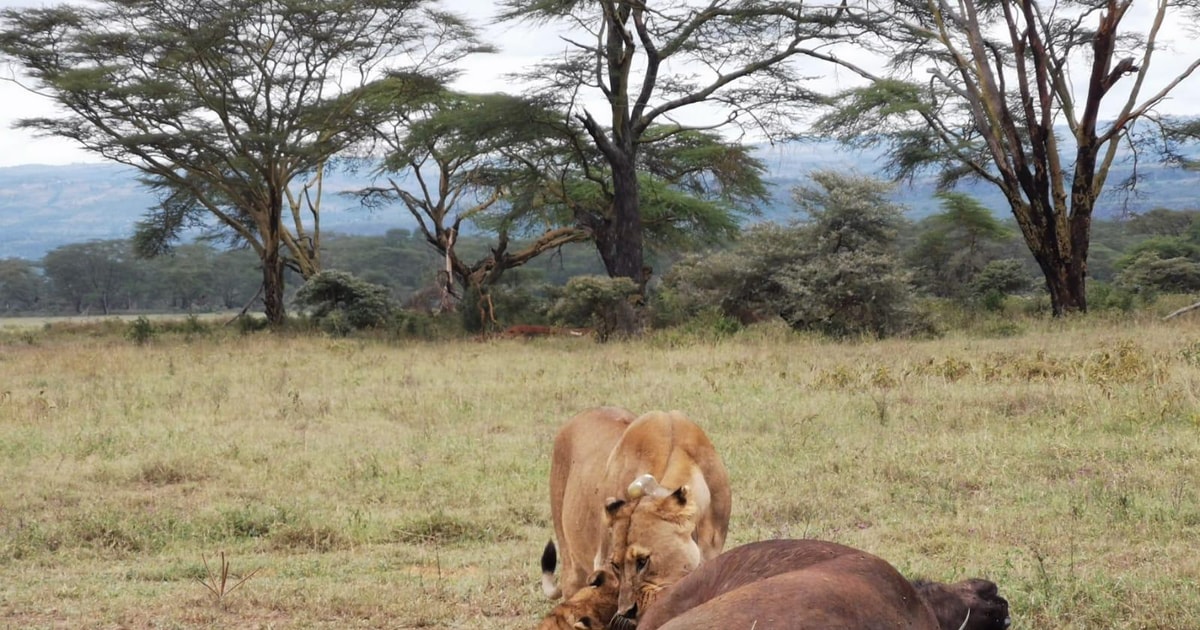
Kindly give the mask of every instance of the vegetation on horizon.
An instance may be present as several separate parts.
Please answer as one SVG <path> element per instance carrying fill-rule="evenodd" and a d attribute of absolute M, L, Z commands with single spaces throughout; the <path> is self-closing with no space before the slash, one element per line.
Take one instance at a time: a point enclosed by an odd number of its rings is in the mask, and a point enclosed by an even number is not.
<path fill-rule="evenodd" d="M 932 169 L 946 189 L 968 176 L 1000 189 L 1043 279 L 1055 316 L 1086 308 L 1093 211 L 1120 146 L 1127 146 L 1135 161 L 1153 151 L 1164 163 L 1192 166 L 1181 147 L 1198 139 L 1196 120 L 1164 117 L 1155 110 L 1200 66 L 1200 57 L 1153 77 L 1150 59 L 1168 45 L 1159 29 L 1165 20 L 1194 23 L 1198 16 L 1194 2 L 1159 3 L 1150 26 L 1124 20 L 1132 3 L 1054 5 L 1024 0 L 951 8 L 908 0 L 809 6 L 781 0 L 701 6 L 677 0 L 658 3 L 500 1 L 497 19 L 538 28 L 562 25 L 566 51 L 513 74 L 529 86 L 526 96 L 459 93 L 446 89 L 463 57 L 493 50 L 470 21 L 430 0 L 379 0 L 366 5 L 283 0 L 125 2 L 102 0 L 91 3 L 0 10 L 0 56 L 20 71 L 13 80 L 58 104 L 58 115 L 19 120 L 17 126 L 68 139 L 99 156 L 133 166 L 160 198 L 134 236 L 139 255 L 159 255 L 172 248 L 185 228 L 199 226 L 257 253 L 264 313 L 274 326 L 285 321 L 285 269 L 306 281 L 324 270 L 320 218 L 324 178 L 337 160 L 384 160 L 379 176 L 408 175 L 418 181 L 419 193 L 381 183 L 363 195 L 401 201 L 446 260 L 443 297 L 490 305 L 490 288 L 505 271 L 574 241 L 590 241 L 609 276 L 629 278 L 645 293 L 655 275 L 645 253 L 657 236 L 691 244 L 729 235 L 765 196 L 759 164 L 744 141 L 750 132 L 773 141 L 817 133 L 853 144 L 887 147 L 899 179 Z M 455 247 L 464 221 L 497 239 L 474 263 L 458 257 Z M 867 82 L 839 95 L 817 85 L 810 66 L 848 69 Z M 622 331 L 639 331 L 644 299 L 620 312 Z M 1161 278 L 1179 274 L 1178 264 L 1145 262 L 1149 275 Z M 1099 120 L 1102 103 L 1126 99 L 1111 121 Z M 994 42 L 982 27 L 991 21 L 1009 27 Z M 523 249 L 508 250 L 512 236 L 526 237 Z M 1071 75 L 1088 78 L 1077 94 Z M 455 296 L 453 275 L 466 287 Z"/>

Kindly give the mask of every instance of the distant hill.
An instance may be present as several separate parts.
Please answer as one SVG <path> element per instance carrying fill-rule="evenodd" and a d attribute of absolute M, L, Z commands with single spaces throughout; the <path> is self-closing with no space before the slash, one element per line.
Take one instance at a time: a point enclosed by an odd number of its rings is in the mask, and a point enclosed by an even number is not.
<path fill-rule="evenodd" d="M 135 169 L 121 165 L 100 163 L 57 166 L 34 165 L 0 168 L 0 258 L 17 257 L 35 260 L 60 245 L 94 240 L 130 237 L 134 225 L 157 200 L 137 183 Z M 774 196 L 760 219 L 786 221 L 796 216 L 790 199 L 790 188 L 806 182 L 807 173 L 821 169 L 853 170 L 865 174 L 878 174 L 883 166 L 878 154 L 849 151 L 836 144 L 827 142 L 798 144 L 762 148 L 758 153 L 767 166 Z M 1126 201 L 1114 193 L 1103 198 L 1096 214 L 1103 219 L 1159 207 L 1178 209 L 1200 209 L 1200 174 L 1144 163 L 1138 167 L 1143 179 L 1140 196 Z M 359 188 L 367 183 L 366 175 L 339 174 L 327 180 L 326 196 L 322 202 L 322 228 L 325 233 L 379 234 L 396 227 L 414 227 L 413 219 L 400 207 L 371 211 L 361 208 L 353 198 L 330 193 Z M 910 208 L 910 218 L 917 219 L 937 210 L 932 178 L 897 187 L 894 199 Z M 1009 215 L 1000 193 L 984 184 L 968 184 L 961 188 L 1004 217 Z M 1128 165 L 1119 165 L 1110 176 L 1110 183 L 1122 180 L 1129 174 Z"/>
<path fill-rule="evenodd" d="M 97 239 L 125 238 L 131 236 L 135 225 L 157 201 L 155 195 L 140 185 L 137 171 L 131 167 L 105 162 L 57 166 L 35 165 L 0 168 L 0 258 L 19 257 L 33 260 L 40 259 L 46 252 L 62 245 Z M 323 231 L 351 234 L 381 234 L 392 228 L 415 226 L 411 215 L 399 208 L 377 211 L 362 208 L 356 199 L 335 193 L 364 187 L 368 181 L 365 175 L 360 178 L 339 174 L 327 179 L 321 217 Z"/>
<path fill-rule="evenodd" d="M 821 169 L 845 169 L 881 177 L 885 166 L 882 151 L 850 151 L 833 142 L 813 142 L 760 150 L 759 156 L 764 159 L 774 191 L 774 200 L 764 213 L 766 219 L 785 220 L 795 216 L 790 198 L 791 188 L 809 183 L 806 179 L 808 173 Z M 1161 207 L 1180 210 L 1200 209 L 1200 173 L 1144 161 L 1137 168 L 1140 179 L 1136 196 L 1108 190 L 1100 199 L 1094 215 L 1101 219 L 1112 219 Z M 932 175 L 912 181 L 897 184 L 892 196 L 894 200 L 908 208 L 908 218 L 917 220 L 938 211 L 938 201 L 934 196 L 937 181 Z M 971 195 L 1002 218 L 1011 218 L 1007 202 L 997 188 L 986 182 L 969 180 L 960 183 L 956 190 Z M 1132 165 L 1117 158 L 1108 177 L 1109 188 L 1127 179 L 1132 172 Z"/>

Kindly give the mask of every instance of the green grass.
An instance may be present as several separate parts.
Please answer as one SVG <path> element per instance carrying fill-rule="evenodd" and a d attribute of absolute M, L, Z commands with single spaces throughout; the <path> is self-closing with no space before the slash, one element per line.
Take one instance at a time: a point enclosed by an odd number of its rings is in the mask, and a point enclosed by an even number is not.
<path fill-rule="evenodd" d="M 531 628 L 551 605 L 540 595 L 537 560 L 551 534 L 547 482 L 551 439 L 560 422 L 590 405 L 619 404 L 636 411 L 678 407 L 706 428 L 730 468 L 735 502 L 729 545 L 778 536 L 826 538 L 873 551 L 909 574 L 944 580 L 980 575 L 995 580 L 1012 603 L 1015 628 L 1193 628 L 1200 607 L 1200 318 L 1053 321 L 1021 320 L 997 329 L 997 319 L 938 340 L 832 343 L 764 325 L 717 341 L 675 332 L 601 346 L 582 340 L 397 343 L 213 330 L 209 335 L 161 333 L 140 347 L 110 323 L 66 334 L 55 324 L 0 335 L 0 628 Z M 243 586 L 218 599 L 200 582 L 223 550 L 235 577 L 257 571 Z"/>

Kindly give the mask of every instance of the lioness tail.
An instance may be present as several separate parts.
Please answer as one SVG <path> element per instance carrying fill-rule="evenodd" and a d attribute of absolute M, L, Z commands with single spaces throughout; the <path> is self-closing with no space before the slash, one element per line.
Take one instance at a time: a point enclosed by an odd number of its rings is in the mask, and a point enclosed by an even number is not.
<path fill-rule="evenodd" d="M 556 548 L 553 540 L 550 540 L 545 547 L 541 558 L 542 578 L 542 586 L 544 594 L 551 599 L 557 599 L 562 596 L 562 592 L 554 582 L 554 573 L 557 562 L 557 557 Z"/>

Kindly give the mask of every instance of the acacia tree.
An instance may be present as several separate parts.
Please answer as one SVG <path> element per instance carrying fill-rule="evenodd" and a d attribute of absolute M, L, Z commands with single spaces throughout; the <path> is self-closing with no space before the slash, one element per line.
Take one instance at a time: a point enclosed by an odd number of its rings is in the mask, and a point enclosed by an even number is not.
<path fill-rule="evenodd" d="M 464 291 L 478 291 L 486 305 L 488 290 L 506 271 L 570 243 L 593 240 L 611 218 L 612 190 L 587 176 L 603 168 L 601 156 L 585 141 L 581 127 L 567 123 L 551 101 L 498 94 L 465 94 L 437 89 L 419 106 L 395 107 L 405 99 L 382 95 L 382 103 L 396 110 L 380 136 L 388 152 L 382 168 L 388 185 L 361 191 L 368 204 L 398 201 L 415 217 L 420 232 L 447 262 L 443 282 L 457 281 Z M 709 132 L 682 131 L 662 134 L 664 139 L 644 151 L 644 172 L 639 174 L 643 229 L 650 247 L 680 249 L 730 238 L 738 231 L 738 219 L 766 195 L 762 165 L 742 147 L 722 140 Z M 464 224 L 496 237 L 486 253 L 474 261 L 465 260 L 455 245 Z M 453 302 L 449 286 L 443 296 Z"/>
<path fill-rule="evenodd" d="M 284 266 L 289 263 L 306 277 L 319 270 L 319 180 L 330 158 L 372 132 L 373 124 L 360 104 L 389 68 L 403 67 L 412 72 L 437 72 L 472 48 L 475 37 L 466 22 L 436 8 L 434 0 L 101 0 L 84 4 L 0 11 L 0 56 L 11 60 L 31 81 L 27 87 L 54 100 L 64 115 L 22 119 L 17 126 L 74 140 L 85 150 L 140 169 L 147 184 L 161 191 L 163 202 L 142 226 L 141 250 L 154 251 L 201 215 L 254 248 L 262 264 L 264 305 L 269 322 L 283 321 Z"/>
<path fill-rule="evenodd" d="M 988 180 L 1003 192 L 1024 238 L 1045 278 L 1055 315 L 1086 310 L 1085 284 L 1093 208 L 1122 145 L 1137 157 L 1151 135 L 1170 144 L 1189 133 L 1170 129 L 1172 121 L 1155 110 L 1200 64 L 1193 47 L 1178 74 L 1164 78 L 1151 75 L 1151 57 L 1168 48 L 1160 35 L 1165 22 L 1194 23 L 1199 5 L 1193 0 L 1159 0 L 1146 30 L 1138 31 L 1129 21 L 1133 0 L 997 1 L 890 0 L 884 3 L 864 2 L 847 8 L 848 18 L 871 26 L 878 52 L 891 61 L 889 73 L 877 72 L 831 53 L 825 57 L 869 79 L 867 86 L 846 92 L 837 99 L 838 110 L 823 119 L 818 128 L 853 143 L 888 145 L 893 173 L 902 179 L 931 168 L 940 172 L 942 185 L 948 187 L 965 176 Z M 1103 112 L 1109 101 L 1115 101 L 1111 118 Z M 1087 78 L 1081 86 L 1072 82 L 1074 78 Z"/>
<path fill-rule="evenodd" d="M 107 316 L 123 297 L 128 301 L 133 288 L 137 283 L 137 269 L 132 258 L 128 240 L 95 240 L 84 243 L 64 245 L 47 252 L 42 262 L 45 275 L 54 293 L 76 313 L 84 313 L 95 307 Z"/>
<path fill-rule="evenodd" d="M 925 218 L 917 227 L 920 231 L 915 243 L 907 256 L 919 282 L 935 296 L 960 298 L 967 296 L 973 278 L 991 262 L 999 257 L 998 246 L 1015 237 L 990 210 L 968 194 L 952 191 L 941 191 L 935 194 L 940 201 L 941 211 Z"/>
<path fill-rule="evenodd" d="M 38 272 L 35 264 L 31 261 L 19 258 L 8 257 L 0 260 L 0 311 L 7 312 L 32 310 L 37 306 L 45 291 L 45 280 Z"/>
<path fill-rule="evenodd" d="M 587 231 L 547 219 L 541 204 L 532 199 L 548 165 L 546 158 L 556 143 L 553 128 L 545 124 L 547 113 L 538 103 L 505 94 L 466 94 L 433 87 L 418 98 L 412 90 L 405 95 L 377 94 L 377 105 L 389 114 L 378 127 L 378 138 L 387 153 L 378 174 L 385 184 L 358 191 L 365 204 L 377 206 L 398 201 L 416 220 L 420 234 L 446 260 L 441 279 L 443 308 L 453 308 L 457 296 L 452 284 L 456 281 L 464 292 L 474 291 L 486 300 L 489 288 L 498 281 L 506 270 L 515 268 L 550 250 L 591 238 Z M 496 235 L 486 254 L 471 262 L 455 246 L 465 223 Z M 513 236 L 533 236 L 519 244 L 513 243 Z M 490 309 L 484 317 L 494 319 Z"/>
<path fill-rule="evenodd" d="M 684 0 L 502 0 L 501 19 L 537 23 L 562 23 L 572 30 L 565 38 L 569 48 L 560 61 L 544 63 L 526 76 L 542 82 L 542 89 L 559 97 L 565 109 L 580 122 L 603 161 L 603 168 L 588 168 L 582 174 L 604 192 L 610 207 L 591 228 L 596 245 L 610 275 L 631 278 L 643 286 L 647 280 L 644 259 L 643 184 L 644 148 L 692 129 L 674 117 L 686 108 L 705 103 L 720 111 L 716 118 L 699 126 L 754 128 L 773 135 L 788 126 L 796 109 L 812 101 L 812 94 L 803 88 L 803 76 L 788 60 L 824 43 L 813 38 L 836 24 L 836 9 L 808 11 L 800 2 L 773 1 L 713 0 L 702 5 Z M 588 98 L 598 95 L 607 111 L 599 116 L 585 106 Z"/>

